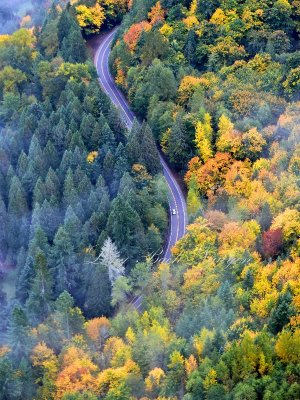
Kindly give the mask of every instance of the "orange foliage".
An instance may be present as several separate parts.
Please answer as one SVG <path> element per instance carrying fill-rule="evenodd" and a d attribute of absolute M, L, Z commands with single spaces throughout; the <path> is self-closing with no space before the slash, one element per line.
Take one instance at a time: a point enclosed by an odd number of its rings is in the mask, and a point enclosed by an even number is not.
<path fill-rule="evenodd" d="M 259 227 L 257 223 L 253 221 L 249 221 L 241 225 L 236 222 L 230 222 L 224 225 L 223 229 L 219 235 L 220 245 L 220 254 L 236 249 L 246 250 L 247 249 L 253 249 L 256 241 L 257 235 L 259 232 Z"/>
<path fill-rule="evenodd" d="M 139 39 L 143 31 L 147 31 L 151 30 L 151 25 L 150 23 L 146 21 L 141 21 L 143 22 L 137 23 L 132 25 L 129 29 L 124 35 L 124 41 L 128 47 L 131 52 L 134 52 L 137 45 Z"/>
<path fill-rule="evenodd" d="M 185 360 L 185 368 L 187 375 L 189 375 L 197 369 L 198 367 L 197 361 L 194 355 L 190 355 L 188 359 Z"/>
<path fill-rule="evenodd" d="M 208 191 L 216 192 L 219 187 L 223 185 L 228 171 L 233 161 L 229 153 L 219 153 L 218 151 L 214 157 L 210 159 L 202 166 L 198 157 L 192 159 L 189 164 L 189 169 L 185 177 L 186 182 L 189 183 L 192 177 L 195 177 L 199 189 L 202 194 L 207 194 Z"/>
<path fill-rule="evenodd" d="M 152 8 L 150 12 L 148 13 L 148 17 L 151 25 L 154 25 L 165 20 L 165 11 L 161 6 L 161 4 L 159 0 Z"/>
<path fill-rule="evenodd" d="M 185 76 L 182 80 L 179 87 L 178 91 L 178 95 L 179 103 L 184 104 L 192 95 L 196 89 L 201 83 L 208 84 L 208 82 L 205 78 L 201 78 L 192 76 Z"/>
<path fill-rule="evenodd" d="M 93 391 L 97 391 L 97 379 L 96 375 L 98 371 L 97 367 L 90 359 L 84 351 L 75 347 L 69 347 L 63 357 L 63 369 L 58 375 L 56 382 L 57 391 L 56 395 L 56 399 L 61 399 L 66 392 L 80 392 L 89 390 Z"/>
<path fill-rule="evenodd" d="M 126 75 L 121 65 L 121 61 L 120 58 L 116 58 L 115 62 L 115 66 L 117 71 L 115 81 L 118 85 L 125 87 L 127 86 L 126 83 Z"/>
<path fill-rule="evenodd" d="M 109 320 L 105 317 L 99 317 L 101 318 L 96 318 L 89 320 L 86 324 L 86 329 L 88 337 L 93 341 L 101 346 L 102 342 L 108 337 L 109 333 L 110 325 L 111 327 Z"/>
<path fill-rule="evenodd" d="M 244 196 L 248 197 L 251 191 L 251 180 L 250 182 L 251 174 L 251 169 L 249 163 L 240 161 L 237 161 L 232 164 L 225 177 L 225 183 L 224 187 L 227 193 L 231 196 L 235 197 L 240 196 Z"/>

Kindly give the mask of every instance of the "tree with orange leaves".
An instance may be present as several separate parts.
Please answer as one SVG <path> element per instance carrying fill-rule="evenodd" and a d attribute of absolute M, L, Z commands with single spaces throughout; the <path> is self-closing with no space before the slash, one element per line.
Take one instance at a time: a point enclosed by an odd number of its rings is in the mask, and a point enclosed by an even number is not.
<path fill-rule="evenodd" d="M 219 153 L 218 151 L 214 157 L 209 159 L 203 166 L 198 157 L 192 159 L 189 164 L 189 170 L 186 175 L 185 179 L 188 183 L 194 174 L 195 177 L 200 191 L 203 195 L 207 195 L 209 191 L 216 192 L 218 188 L 222 186 L 225 180 L 226 175 L 233 161 L 229 153 Z"/>
<path fill-rule="evenodd" d="M 97 392 L 97 377 L 98 367 L 93 363 L 88 355 L 85 351 L 74 346 L 72 346 L 67 348 L 62 358 L 62 369 L 59 373 L 55 382 L 57 390 L 55 396 L 55 400 L 60 400 L 67 392 L 79 392 L 88 391 Z"/>
<path fill-rule="evenodd" d="M 131 52 L 134 52 L 136 48 L 138 42 L 143 31 L 147 31 L 151 30 L 151 25 L 150 23 L 146 21 L 142 21 L 142 22 L 134 24 L 129 28 L 129 30 L 125 33 L 123 38 L 125 43 L 128 47 Z"/>
<path fill-rule="evenodd" d="M 152 8 L 150 12 L 148 13 L 148 17 L 151 25 L 154 25 L 165 20 L 165 11 L 161 6 L 161 4 L 159 0 Z"/>
<path fill-rule="evenodd" d="M 85 325 L 86 331 L 88 336 L 93 342 L 98 350 L 101 350 L 102 346 L 103 346 L 105 341 L 109 335 L 109 331 L 111 326 L 109 320 L 105 317 L 99 317 L 89 320 Z"/>

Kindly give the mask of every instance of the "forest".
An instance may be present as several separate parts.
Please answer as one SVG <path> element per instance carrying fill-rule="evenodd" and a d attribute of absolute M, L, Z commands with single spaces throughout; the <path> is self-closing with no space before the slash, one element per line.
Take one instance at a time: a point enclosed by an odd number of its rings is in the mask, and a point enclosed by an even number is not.
<path fill-rule="evenodd" d="M 180 0 L 73 0 L 53 2 L 41 27 L 0 36 L 0 316 L 0 400 L 300 400 L 300 82 L 300 2 L 284 0 Z M 111 102 L 101 89 L 85 41 L 99 32 L 108 30 L 120 24 L 112 49 L 110 67 L 115 79 L 141 122 L 128 131 Z M 186 186 L 189 221 L 186 234 L 173 248 L 171 262 L 157 262 L 155 255 L 160 253 L 168 232 L 168 212 L 167 189 L 160 166 L 158 147 Z M 142 307 L 138 310 L 131 300 L 142 294 Z"/>

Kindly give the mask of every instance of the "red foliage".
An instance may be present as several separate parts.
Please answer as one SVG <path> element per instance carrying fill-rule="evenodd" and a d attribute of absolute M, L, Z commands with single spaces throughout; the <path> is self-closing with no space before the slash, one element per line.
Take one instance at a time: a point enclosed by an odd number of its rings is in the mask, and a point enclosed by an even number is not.
<path fill-rule="evenodd" d="M 270 258 L 272 258 L 276 257 L 279 253 L 282 247 L 283 241 L 282 231 L 279 227 L 279 229 L 265 231 L 263 234 L 262 238 L 263 244 L 263 253 L 266 258 L 272 257 Z"/>

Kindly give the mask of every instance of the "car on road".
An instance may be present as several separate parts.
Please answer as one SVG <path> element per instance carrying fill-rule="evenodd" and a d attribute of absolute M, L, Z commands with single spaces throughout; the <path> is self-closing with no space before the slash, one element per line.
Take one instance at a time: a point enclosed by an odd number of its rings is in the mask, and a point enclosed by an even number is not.
<path fill-rule="evenodd" d="M 172 215 L 176 215 L 177 214 L 176 209 L 172 209 Z"/>

